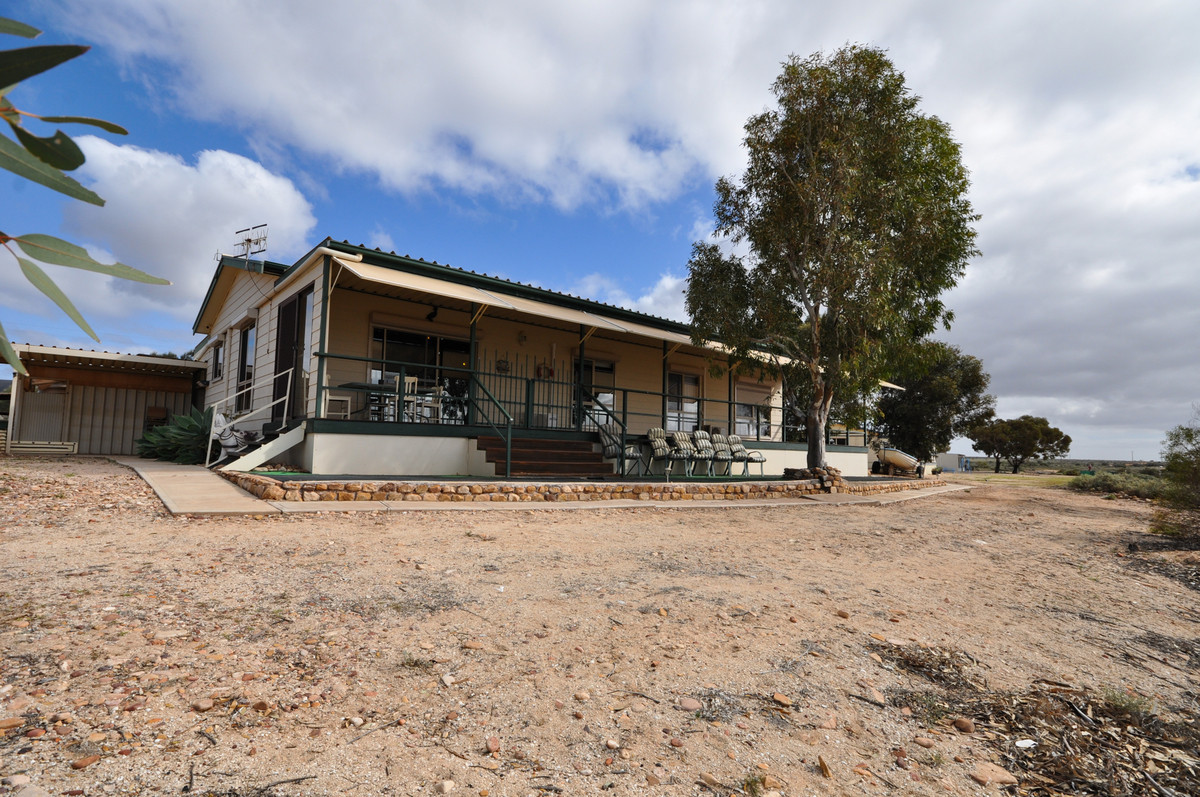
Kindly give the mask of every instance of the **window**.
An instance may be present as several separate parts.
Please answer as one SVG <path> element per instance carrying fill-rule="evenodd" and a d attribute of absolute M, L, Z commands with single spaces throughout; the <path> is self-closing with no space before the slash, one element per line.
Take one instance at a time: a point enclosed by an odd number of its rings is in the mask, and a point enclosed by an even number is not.
<path fill-rule="evenodd" d="M 256 326 L 252 323 L 241 330 L 240 339 L 236 409 L 240 412 L 250 410 L 252 397 L 250 389 L 254 378 L 254 363 L 256 339 Z"/>
<path fill-rule="evenodd" d="M 667 408 L 666 431 L 693 431 L 699 427 L 699 419 L 700 377 L 695 374 L 689 374 L 670 372 L 667 381 Z"/>
<path fill-rule="evenodd" d="M 223 342 L 216 342 L 212 348 L 211 373 L 211 380 L 215 381 L 222 378 L 224 369 L 224 349 Z"/>
<path fill-rule="evenodd" d="M 469 383 L 470 347 L 468 342 L 439 336 L 380 327 L 373 327 L 370 351 L 371 362 L 369 380 L 376 383 L 390 383 L 399 377 L 403 367 L 405 377 L 418 377 L 418 393 L 444 392 L 450 397 L 441 401 L 441 422 L 465 422 L 466 400 Z"/>
<path fill-rule="evenodd" d="M 614 411 L 615 363 L 611 361 L 584 359 L 582 363 L 582 379 L 581 384 L 584 391 L 582 397 L 585 407 L 584 429 L 591 429 L 611 422 L 608 413 Z M 576 373 L 580 373 L 580 360 L 576 359 L 572 363 Z M 597 403 L 606 407 L 608 411 L 596 407 Z"/>
<path fill-rule="evenodd" d="M 738 385 L 736 389 L 735 420 L 735 434 L 748 439 L 769 439 L 771 435 L 771 415 L 770 394 L 759 386 L 749 387 Z"/>

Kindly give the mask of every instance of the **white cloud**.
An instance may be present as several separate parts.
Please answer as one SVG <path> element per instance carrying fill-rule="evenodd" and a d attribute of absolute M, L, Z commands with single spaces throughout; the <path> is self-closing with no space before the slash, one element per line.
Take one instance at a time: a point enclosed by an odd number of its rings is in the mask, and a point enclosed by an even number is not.
<path fill-rule="evenodd" d="M 598 274 L 589 274 L 578 281 L 568 292 L 579 296 L 672 320 L 686 322 L 688 318 L 685 307 L 686 278 L 676 276 L 668 273 L 660 276 L 656 283 L 639 296 L 631 296 L 614 279 Z"/>
<path fill-rule="evenodd" d="M 118 260 L 173 282 L 169 287 L 149 286 L 85 274 L 86 291 L 68 290 L 86 315 L 105 315 L 130 306 L 129 295 L 137 295 L 139 303 L 174 315 L 179 321 L 191 321 L 212 277 L 214 254 L 234 251 L 235 231 L 259 223 L 270 223 L 269 248 L 264 256 L 289 262 L 312 245 L 308 238 L 315 223 L 310 204 L 288 179 L 269 172 L 256 162 L 226 151 L 203 151 L 190 163 L 175 155 L 129 146 L 118 146 L 92 136 L 77 139 L 88 160 L 81 171 L 87 181 L 107 202 L 102 208 L 76 203 L 65 206 L 65 226 L 70 237 L 104 249 Z"/>

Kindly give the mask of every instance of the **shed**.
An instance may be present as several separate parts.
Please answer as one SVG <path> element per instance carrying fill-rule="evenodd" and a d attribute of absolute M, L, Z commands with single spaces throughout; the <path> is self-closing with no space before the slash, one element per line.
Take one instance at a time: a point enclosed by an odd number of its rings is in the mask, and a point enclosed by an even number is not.
<path fill-rule="evenodd" d="M 29 452 L 128 455 L 136 454 L 135 443 L 147 427 L 167 422 L 171 416 L 189 412 L 194 405 L 196 382 L 204 374 L 204 363 L 155 356 L 93 351 L 23 344 L 14 347 L 29 375 L 15 374 L 12 386 L 5 453 Z"/>

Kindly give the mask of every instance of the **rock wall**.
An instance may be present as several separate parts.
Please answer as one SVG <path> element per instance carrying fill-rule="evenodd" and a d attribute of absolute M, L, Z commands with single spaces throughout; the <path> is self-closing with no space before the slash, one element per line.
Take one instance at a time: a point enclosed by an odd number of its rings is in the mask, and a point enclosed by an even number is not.
<path fill-rule="evenodd" d="M 837 474 L 824 473 L 808 479 L 712 483 L 673 482 L 667 483 L 457 482 L 332 482 L 280 481 L 265 475 L 217 471 L 247 492 L 268 501 L 443 501 L 549 502 L 622 500 L 683 501 L 769 499 L 797 498 L 806 495 L 825 493 L 868 495 L 946 485 L 941 479 L 895 482 L 847 482 Z"/>

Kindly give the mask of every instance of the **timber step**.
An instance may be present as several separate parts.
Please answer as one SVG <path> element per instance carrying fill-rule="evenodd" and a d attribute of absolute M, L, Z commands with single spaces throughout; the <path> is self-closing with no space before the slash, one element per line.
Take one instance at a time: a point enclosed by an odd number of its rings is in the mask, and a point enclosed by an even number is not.
<path fill-rule="evenodd" d="M 538 438 L 513 438 L 511 446 L 511 475 L 525 477 L 534 476 L 583 478 L 611 476 L 613 472 L 612 464 L 604 459 L 591 442 L 554 440 Z M 505 445 L 501 437 L 477 437 L 477 447 L 485 453 L 486 461 L 495 464 L 498 474 L 503 474 L 505 458 Z"/>

